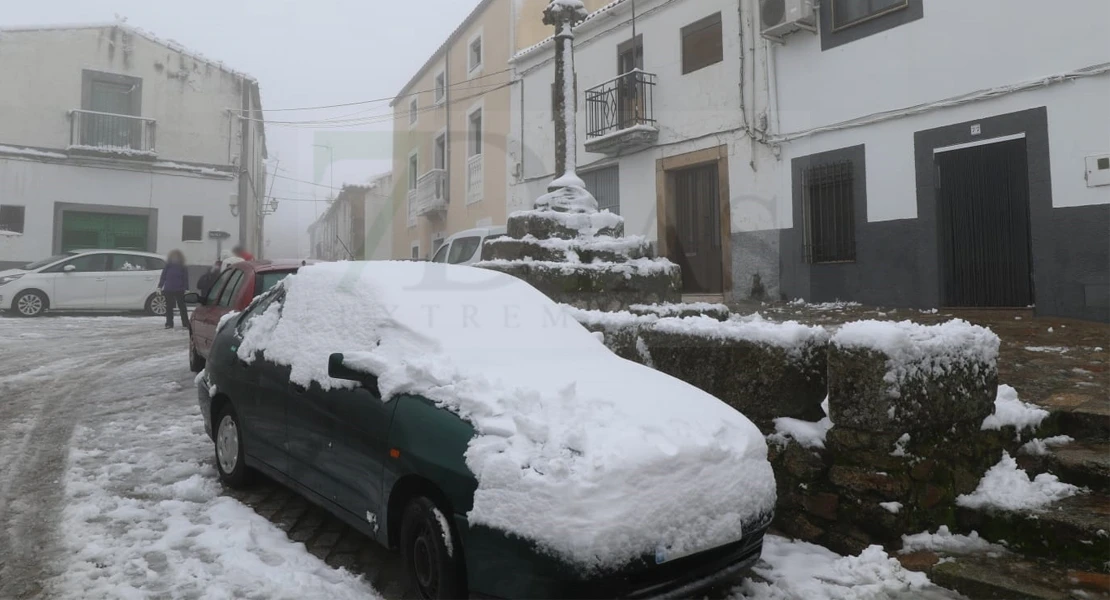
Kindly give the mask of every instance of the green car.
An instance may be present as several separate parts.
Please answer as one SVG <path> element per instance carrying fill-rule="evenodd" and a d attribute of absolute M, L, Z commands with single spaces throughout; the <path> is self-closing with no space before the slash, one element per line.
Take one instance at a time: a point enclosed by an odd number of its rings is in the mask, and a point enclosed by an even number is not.
<path fill-rule="evenodd" d="M 326 264 L 307 267 L 220 324 L 206 368 L 197 379 L 200 409 L 214 445 L 219 477 L 229 487 L 245 486 L 257 471 L 293 489 L 384 546 L 401 551 L 405 579 L 414 597 L 592 598 L 689 596 L 743 574 L 758 559 L 774 503 L 774 484 L 762 436 L 741 414 L 683 383 L 614 356 L 574 321 L 550 325 L 561 309 L 523 282 L 499 273 L 450 265 L 391 262 Z M 602 400 L 613 389 L 644 389 L 666 395 L 656 416 L 652 398 Z M 518 326 L 505 326 L 508 305 L 519 312 Z M 704 410 L 707 417 L 683 421 L 682 415 Z M 700 481 L 712 489 L 684 489 L 688 482 Z M 529 315 L 542 315 L 542 326 L 529 327 Z M 573 382 L 550 392 L 547 382 Z M 602 396 L 586 396 L 595 380 Z M 440 312 L 424 310 L 430 297 Z"/>

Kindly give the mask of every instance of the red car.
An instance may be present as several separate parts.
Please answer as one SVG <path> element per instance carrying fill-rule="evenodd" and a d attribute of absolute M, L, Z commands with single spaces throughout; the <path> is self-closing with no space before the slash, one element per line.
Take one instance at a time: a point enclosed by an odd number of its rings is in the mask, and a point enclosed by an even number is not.
<path fill-rule="evenodd" d="M 198 296 L 198 305 L 193 314 L 189 353 L 190 367 L 193 372 L 200 372 L 205 366 L 218 325 L 222 317 L 232 311 L 243 311 L 256 296 L 270 289 L 287 276 L 296 272 L 306 262 L 297 260 L 257 260 L 236 263 L 224 271 L 204 296 Z"/>

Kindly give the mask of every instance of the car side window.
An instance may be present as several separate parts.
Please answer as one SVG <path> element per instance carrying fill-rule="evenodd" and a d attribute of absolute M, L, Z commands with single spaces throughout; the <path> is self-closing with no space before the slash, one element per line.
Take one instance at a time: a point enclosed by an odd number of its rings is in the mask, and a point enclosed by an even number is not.
<path fill-rule="evenodd" d="M 452 264 L 459 264 L 464 263 L 471 259 L 480 245 L 482 238 L 475 236 L 456 239 L 452 242 L 448 257 L 448 262 Z"/>
<path fill-rule="evenodd" d="M 205 305 L 215 305 L 224 286 L 234 273 L 239 272 L 236 270 L 228 270 L 223 273 L 220 276 L 208 292 L 205 299 Z"/>
<path fill-rule="evenodd" d="M 147 266 L 147 270 L 160 271 L 164 268 L 166 264 L 165 260 L 159 258 L 151 257 L 145 257 L 146 262 Z"/>
<path fill-rule="evenodd" d="M 71 265 L 76 268 L 71 272 L 104 272 L 108 270 L 107 265 L 109 254 L 86 254 L 74 258 L 51 268 L 47 271 L 52 273 L 65 272 L 65 268 Z"/>
<path fill-rule="evenodd" d="M 269 307 L 276 303 L 280 305 L 284 301 L 285 293 L 282 289 L 261 297 L 247 309 L 246 313 L 239 319 L 237 326 L 237 332 L 243 333 L 251 321 L 258 316 L 266 312 Z"/>
<path fill-rule="evenodd" d="M 123 272 L 146 271 L 151 269 L 147 257 L 133 255 L 119 254 L 110 254 L 110 260 L 109 269 L 114 272 Z"/>
<path fill-rule="evenodd" d="M 447 262 L 447 257 L 448 251 L 450 244 L 445 244 L 439 248 L 433 257 L 431 262 L 438 263 L 443 263 Z"/>
<path fill-rule="evenodd" d="M 218 304 L 225 307 L 230 306 L 232 299 L 241 287 L 244 280 L 243 270 L 233 270 L 233 274 L 231 278 L 221 294 Z"/>

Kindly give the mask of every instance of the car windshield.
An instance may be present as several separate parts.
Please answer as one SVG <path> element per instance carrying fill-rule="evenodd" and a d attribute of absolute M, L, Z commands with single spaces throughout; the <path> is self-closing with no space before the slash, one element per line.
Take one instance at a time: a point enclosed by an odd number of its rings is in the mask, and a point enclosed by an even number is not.
<path fill-rule="evenodd" d="M 68 252 L 63 254 L 52 256 L 48 258 L 27 264 L 22 267 L 23 270 L 34 270 L 46 266 L 63 259 L 76 255 L 76 252 Z"/>
<path fill-rule="evenodd" d="M 456 239 L 451 244 L 447 262 L 454 264 L 460 264 L 469 261 L 473 256 L 479 247 L 481 242 L 481 238 L 477 236 Z"/>
<path fill-rule="evenodd" d="M 297 271 L 279 271 L 265 272 L 258 275 L 258 283 L 255 290 L 255 296 L 261 295 L 272 288 L 281 281 L 291 274 L 293 274 Z"/>

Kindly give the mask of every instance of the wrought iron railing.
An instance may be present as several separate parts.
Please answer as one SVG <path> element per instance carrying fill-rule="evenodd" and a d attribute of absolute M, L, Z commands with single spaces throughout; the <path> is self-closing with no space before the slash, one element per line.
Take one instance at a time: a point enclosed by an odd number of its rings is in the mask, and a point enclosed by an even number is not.
<path fill-rule="evenodd" d="M 656 122 L 653 113 L 653 91 L 655 86 L 656 75 L 636 69 L 608 81 L 585 92 L 587 128 L 587 138 L 596 138 L 640 125 L 655 126 Z"/>
<path fill-rule="evenodd" d="M 415 211 L 418 217 L 440 211 L 446 210 L 448 204 L 447 181 L 447 172 L 443 169 L 432 169 L 418 179 L 415 202 Z"/>
<path fill-rule="evenodd" d="M 470 204 L 481 200 L 483 195 L 483 155 L 479 154 L 469 158 L 467 165 L 467 203 Z"/>
<path fill-rule="evenodd" d="M 156 123 L 154 119 L 78 109 L 70 110 L 70 147 L 83 148 L 112 152 L 154 155 Z"/>

